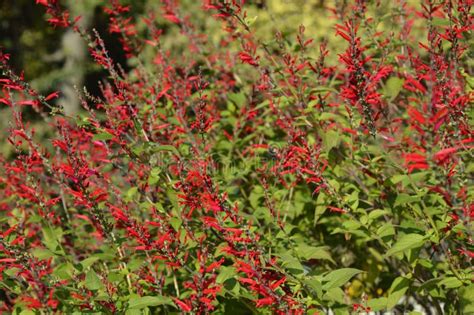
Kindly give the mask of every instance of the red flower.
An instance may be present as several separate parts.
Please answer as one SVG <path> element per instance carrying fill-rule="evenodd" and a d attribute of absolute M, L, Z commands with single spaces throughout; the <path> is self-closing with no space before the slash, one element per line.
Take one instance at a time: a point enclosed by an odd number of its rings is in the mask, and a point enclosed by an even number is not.
<path fill-rule="evenodd" d="M 270 297 L 265 297 L 267 298 L 258 299 L 256 302 L 256 306 L 259 307 L 263 307 L 269 305 L 273 305 L 274 303 L 274 299 Z"/>
<path fill-rule="evenodd" d="M 245 52 L 239 52 L 239 54 L 238 55 L 242 63 L 246 63 L 256 67 L 257 65 L 258 67 L 258 58 L 256 59 L 249 54 Z"/>
<path fill-rule="evenodd" d="M 176 298 L 174 298 L 174 302 L 180 307 L 182 311 L 186 312 L 190 312 L 192 309 L 192 307 L 188 304 Z"/>

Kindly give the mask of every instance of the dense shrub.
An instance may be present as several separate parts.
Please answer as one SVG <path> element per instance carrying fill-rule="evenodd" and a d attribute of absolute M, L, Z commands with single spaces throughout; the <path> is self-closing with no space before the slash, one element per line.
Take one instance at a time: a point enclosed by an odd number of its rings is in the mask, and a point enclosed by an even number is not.
<path fill-rule="evenodd" d="M 302 25 L 293 32 L 259 33 L 254 16 L 249 14 L 266 3 L 253 4 L 235 0 L 201 2 L 164 0 L 154 9 L 138 15 L 131 6 L 112 0 L 104 8 L 109 17 L 109 32 L 117 36 L 129 61 L 122 65 L 112 60 L 99 31 L 81 28 L 79 18 L 67 12 L 58 0 L 35 0 L 54 29 L 71 28 L 86 41 L 91 58 L 109 74 L 99 84 L 100 96 L 76 88 L 83 111 L 72 117 L 55 101 L 60 93 L 41 95 L 9 63 L 16 57 L 0 52 L 1 84 L 0 104 L 12 113 L 2 131 L 10 147 L 0 159 L 0 277 L 1 311 L 18 314 L 55 313 L 141 313 L 312 314 L 332 311 L 338 314 L 388 310 L 398 314 L 415 310 L 437 314 L 474 313 L 472 220 L 474 216 L 473 193 L 472 62 L 469 58 L 472 26 L 472 0 L 374 1 L 321 1 L 327 16 L 313 16 L 337 24 L 331 33 L 313 40 Z M 24 116 L 25 112 L 44 120 L 42 132 L 38 135 Z"/>

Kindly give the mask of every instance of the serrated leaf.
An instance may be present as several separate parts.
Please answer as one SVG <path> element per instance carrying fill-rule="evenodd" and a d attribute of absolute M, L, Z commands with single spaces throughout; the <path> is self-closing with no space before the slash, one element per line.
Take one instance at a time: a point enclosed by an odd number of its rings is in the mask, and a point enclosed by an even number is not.
<path fill-rule="evenodd" d="M 141 296 L 143 297 L 139 297 L 131 298 L 128 303 L 128 308 L 131 309 L 142 309 L 146 307 L 153 306 L 164 305 L 168 305 L 175 306 L 171 299 L 171 298 L 163 296 Z"/>
<path fill-rule="evenodd" d="M 395 254 L 397 254 L 409 249 L 412 249 L 420 247 L 423 245 L 425 237 L 423 235 L 417 234 L 411 233 L 413 234 L 406 234 L 400 237 L 398 241 L 389 249 L 385 255 L 386 257 L 391 256 Z"/>
<path fill-rule="evenodd" d="M 351 278 L 360 273 L 364 271 L 358 269 L 352 268 L 342 268 L 344 269 L 339 269 L 331 272 L 325 276 L 324 275 L 323 282 L 327 282 L 323 285 L 323 290 L 329 290 L 333 288 L 339 287 L 347 283 Z"/>

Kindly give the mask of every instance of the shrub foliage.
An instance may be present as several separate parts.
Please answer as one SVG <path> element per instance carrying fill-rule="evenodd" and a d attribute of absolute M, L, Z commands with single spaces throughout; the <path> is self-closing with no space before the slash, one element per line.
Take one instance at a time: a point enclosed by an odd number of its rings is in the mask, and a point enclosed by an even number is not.
<path fill-rule="evenodd" d="M 83 111 L 71 117 L 56 103 L 59 93 L 39 94 L 9 64 L 16 56 L 1 52 L 0 104 L 11 114 L 2 131 L 10 148 L 0 159 L 0 311 L 17 314 L 69 313 L 141 314 L 212 313 L 239 314 L 314 314 L 332 311 L 339 314 L 389 310 L 397 313 L 418 310 L 428 313 L 466 314 L 474 311 L 472 220 L 474 216 L 472 177 L 474 171 L 472 120 L 472 62 L 469 58 L 473 22 L 471 0 L 322 1 L 326 19 L 337 24 L 330 34 L 306 34 L 304 25 L 291 32 L 259 33 L 257 18 L 251 14 L 259 4 L 235 0 L 191 2 L 163 0 L 152 9 L 137 15 L 132 4 L 113 0 L 103 7 L 109 18 L 109 32 L 118 38 L 129 62 L 121 65 L 113 61 L 98 30 L 81 28 L 80 18 L 67 11 L 58 0 L 35 0 L 53 28 L 74 30 L 86 41 L 91 58 L 109 74 L 98 84 L 99 95 L 76 88 Z M 38 135 L 24 113 L 42 118 L 44 127 Z"/>

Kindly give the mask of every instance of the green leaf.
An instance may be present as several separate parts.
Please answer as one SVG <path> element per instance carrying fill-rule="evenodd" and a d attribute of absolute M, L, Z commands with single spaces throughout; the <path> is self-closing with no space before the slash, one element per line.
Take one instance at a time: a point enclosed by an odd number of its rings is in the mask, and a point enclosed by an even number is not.
<path fill-rule="evenodd" d="M 331 272 L 325 276 L 324 275 L 323 282 L 327 282 L 323 285 L 323 290 L 329 290 L 333 288 L 339 287 L 347 283 L 351 278 L 360 273 L 364 271 L 361 270 L 352 268 L 342 268 L 344 269 L 339 269 Z"/>
<path fill-rule="evenodd" d="M 74 267 L 71 263 L 67 262 L 65 263 L 63 263 L 55 267 L 53 274 L 60 278 L 60 279 L 67 280 L 71 279 L 73 274 L 74 274 Z"/>
<path fill-rule="evenodd" d="M 142 309 L 146 307 L 152 306 L 163 305 L 169 305 L 174 306 L 174 304 L 171 299 L 171 298 L 163 296 L 141 296 L 143 297 L 139 297 L 131 298 L 128 303 L 128 308 L 131 309 Z"/>
<path fill-rule="evenodd" d="M 392 100 L 397 97 L 403 87 L 404 81 L 403 79 L 396 77 L 390 77 L 387 81 L 384 88 L 384 95 L 388 97 L 388 98 Z"/>
<path fill-rule="evenodd" d="M 450 20 L 445 18 L 435 17 L 433 17 L 432 20 L 432 24 L 435 26 L 440 26 L 445 27 L 450 25 Z"/>
<path fill-rule="evenodd" d="M 150 172 L 150 174 L 148 180 L 148 184 L 153 185 L 157 184 L 158 183 L 160 178 L 159 176 L 161 172 L 161 168 L 155 167 Z"/>
<path fill-rule="evenodd" d="M 427 175 L 430 173 L 426 171 L 424 172 L 420 172 L 409 174 L 403 174 L 395 175 L 389 179 L 394 184 L 401 182 L 403 186 L 407 186 L 410 183 L 415 183 L 424 180 Z"/>
<path fill-rule="evenodd" d="M 416 195 L 414 195 L 412 196 L 404 193 L 400 193 L 397 197 L 395 202 L 394 205 L 395 207 L 401 205 L 405 205 L 411 203 L 416 202 L 420 200 L 420 197 Z"/>
<path fill-rule="evenodd" d="M 303 280 L 303 282 L 307 285 L 315 292 L 318 297 L 321 297 L 323 293 L 322 285 L 320 281 L 317 279 L 313 277 L 305 277 Z"/>
<path fill-rule="evenodd" d="M 328 291 L 324 294 L 323 298 L 324 300 L 329 301 L 340 303 L 344 303 L 344 299 L 345 295 L 343 290 L 341 288 L 335 287 L 336 288 L 328 289 Z"/>
<path fill-rule="evenodd" d="M 323 246 L 319 247 L 315 247 L 304 244 L 300 244 L 302 245 L 297 246 L 296 251 L 298 255 L 299 256 L 305 260 L 315 259 L 319 259 L 328 260 L 334 263 L 334 261 L 331 256 L 329 250 L 328 252 L 328 247 Z"/>
<path fill-rule="evenodd" d="M 251 192 L 248 199 L 250 203 L 251 206 L 255 209 L 256 209 L 260 206 L 261 202 L 262 201 L 260 201 L 264 194 L 264 191 L 262 187 L 260 186 L 255 186 L 253 190 Z"/>
<path fill-rule="evenodd" d="M 282 267 L 286 268 L 287 269 L 292 273 L 297 274 L 303 273 L 304 269 L 300 262 L 294 257 L 289 254 L 281 254 L 280 257 L 282 261 Z"/>
<path fill-rule="evenodd" d="M 172 217 L 170 220 L 170 224 L 176 232 L 179 232 L 179 230 L 182 224 L 182 220 L 180 218 L 176 217 Z"/>
<path fill-rule="evenodd" d="M 319 219 L 322 215 L 323 215 L 327 208 L 327 195 L 320 191 L 316 200 L 316 204 L 314 218 L 314 224 L 315 226 Z"/>
<path fill-rule="evenodd" d="M 314 92 L 331 92 L 338 93 L 338 91 L 334 88 L 326 86 L 317 86 L 319 87 L 312 88 L 311 91 Z"/>
<path fill-rule="evenodd" d="M 42 230 L 43 232 L 44 239 L 43 240 L 44 245 L 51 251 L 55 253 L 57 253 L 59 249 L 60 249 L 58 240 L 62 238 L 63 233 L 62 229 L 58 227 L 53 230 L 53 229 L 48 226 L 44 226 Z"/>
<path fill-rule="evenodd" d="M 172 152 L 177 155 L 179 155 L 179 151 L 174 146 L 170 145 L 161 145 L 156 147 L 156 149 L 159 151 L 165 151 Z"/>
<path fill-rule="evenodd" d="M 145 153 L 147 147 L 146 146 L 144 143 L 139 143 L 141 144 L 136 144 L 132 146 L 131 150 L 135 155 L 139 156 Z"/>
<path fill-rule="evenodd" d="M 371 211 L 368 216 L 368 219 L 371 221 L 376 219 L 384 215 L 390 213 L 386 210 L 377 209 L 372 211 Z"/>
<path fill-rule="evenodd" d="M 107 275 L 107 277 L 108 281 L 113 282 L 119 282 L 123 281 L 125 276 L 123 274 L 116 272 L 109 272 Z"/>
<path fill-rule="evenodd" d="M 36 248 L 32 250 L 32 255 L 37 258 L 41 260 L 51 258 L 49 257 L 54 257 L 55 255 L 51 250 L 43 248 Z"/>
<path fill-rule="evenodd" d="M 97 134 L 96 133 L 93 137 L 93 140 L 96 141 L 103 141 L 110 140 L 114 138 L 114 135 L 111 134 L 107 132 L 102 132 Z"/>
<path fill-rule="evenodd" d="M 232 278 L 236 275 L 236 271 L 233 267 L 229 267 L 223 266 L 220 268 L 220 272 L 216 279 L 216 283 L 221 284 L 225 282 L 227 280 Z"/>
<path fill-rule="evenodd" d="M 86 258 L 80 262 L 83 268 L 88 268 L 94 264 L 95 262 L 99 260 L 99 257 L 95 256 L 91 256 L 91 257 Z"/>
<path fill-rule="evenodd" d="M 450 289 L 457 288 L 463 285 L 462 281 L 461 281 L 455 277 L 448 277 L 446 278 L 445 278 L 438 283 L 439 288 L 440 287 L 444 286 L 446 289 Z"/>
<path fill-rule="evenodd" d="M 94 270 L 90 270 L 86 275 L 84 285 L 85 283 L 86 288 L 90 290 L 98 290 L 103 287 L 103 285 L 100 279 Z"/>
<path fill-rule="evenodd" d="M 343 224 L 342 224 L 346 231 L 359 231 L 360 227 L 362 226 L 358 221 L 354 220 L 352 220 L 348 219 L 343 222 Z"/>
<path fill-rule="evenodd" d="M 376 234 L 381 238 L 383 238 L 389 236 L 395 235 L 395 230 L 392 224 L 390 223 L 385 223 L 379 228 L 377 230 Z"/>
<path fill-rule="evenodd" d="M 143 309 L 128 309 L 125 311 L 125 315 L 150 315 L 149 309 L 147 308 Z M 75 315 L 80 315 L 78 314 L 72 314 Z"/>
<path fill-rule="evenodd" d="M 137 195 L 138 191 L 138 187 L 132 187 L 128 189 L 125 196 L 127 201 L 132 201 L 135 196 Z"/>
<path fill-rule="evenodd" d="M 460 304 L 461 310 L 460 314 L 473 314 L 474 312 L 474 284 L 469 285 L 469 286 L 459 289 Z"/>
<path fill-rule="evenodd" d="M 329 131 L 323 134 L 323 145 L 326 151 L 327 152 L 328 152 L 333 148 L 338 146 L 340 141 L 340 132 L 334 131 Z"/>
<path fill-rule="evenodd" d="M 388 299 L 385 297 L 380 297 L 382 298 L 378 298 L 372 299 L 367 302 L 367 306 L 369 306 L 372 310 L 373 311 L 379 311 L 385 309 L 387 306 Z"/>
<path fill-rule="evenodd" d="M 319 120 L 322 121 L 336 120 L 340 117 L 339 116 L 333 113 L 328 112 L 324 112 L 319 115 Z"/>
<path fill-rule="evenodd" d="M 392 309 L 404 295 L 407 290 L 408 290 L 410 282 L 410 280 L 406 278 L 402 277 L 399 277 L 395 279 L 390 288 L 387 303 L 387 309 Z"/>
<path fill-rule="evenodd" d="M 385 256 L 392 256 L 392 255 L 400 253 L 406 250 L 411 249 L 417 248 L 422 246 L 424 242 L 425 237 L 423 235 L 417 234 L 406 234 L 402 236 L 401 236 L 397 242 L 393 245 L 393 247 L 388 250 Z"/>
<path fill-rule="evenodd" d="M 246 101 L 246 97 L 244 93 L 229 93 L 227 96 L 229 100 L 239 107 L 241 107 Z"/>

